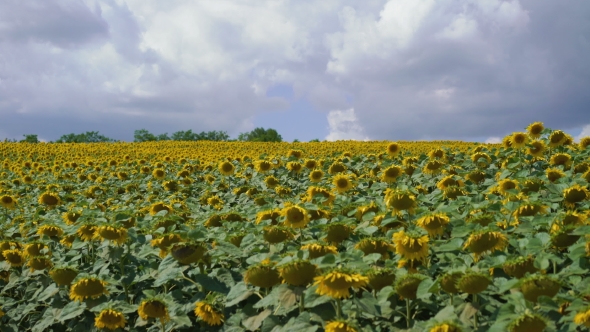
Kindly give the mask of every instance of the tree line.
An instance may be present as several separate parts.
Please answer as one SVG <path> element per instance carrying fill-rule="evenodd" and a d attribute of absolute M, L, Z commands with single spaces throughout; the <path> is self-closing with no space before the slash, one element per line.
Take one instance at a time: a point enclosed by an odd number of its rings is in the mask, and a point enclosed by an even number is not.
<path fill-rule="evenodd" d="M 251 131 L 244 133 L 240 133 L 236 139 L 231 139 L 226 131 L 203 131 L 199 133 L 190 130 L 173 132 L 170 136 L 168 133 L 158 134 L 154 134 L 145 129 L 134 130 L 134 142 L 167 141 L 199 141 L 203 140 L 210 141 L 239 141 L 262 142 L 283 142 L 282 136 L 274 129 L 258 127 Z M 111 142 L 117 142 L 119 141 L 105 136 L 96 131 L 86 131 L 88 132 L 77 134 L 73 133 L 62 135 L 58 140 L 49 143 L 88 143 Z M 14 140 L 5 139 L 4 142 L 39 143 L 38 134 L 24 134 L 24 139 L 20 140 L 12 139 Z"/>

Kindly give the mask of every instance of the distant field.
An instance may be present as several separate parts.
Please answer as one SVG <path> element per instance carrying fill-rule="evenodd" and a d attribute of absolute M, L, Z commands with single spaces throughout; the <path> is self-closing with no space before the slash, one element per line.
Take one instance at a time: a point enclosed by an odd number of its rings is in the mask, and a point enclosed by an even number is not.
<path fill-rule="evenodd" d="M 514 133 L 497 145 L 447 141 L 419 142 L 362 142 L 350 141 L 303 143 L 189 142 L 64 144 L 0 143 L 0 331 L 86 331 L 99 329 L 137 331 L 396 331 L 575 331 L 580 326 L 590 326 L 589 225 L 590 138 L 577 143 L 563 131 L 546 129 L 538 123 L 522 133 Z"/>

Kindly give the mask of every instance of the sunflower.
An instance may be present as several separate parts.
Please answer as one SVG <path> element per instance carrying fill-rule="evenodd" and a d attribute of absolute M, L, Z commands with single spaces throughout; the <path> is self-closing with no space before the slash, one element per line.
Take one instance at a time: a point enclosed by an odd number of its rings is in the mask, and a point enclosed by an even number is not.
<path fill-rule="evenodd" d="M 289 228 L 278 226 L 268 226 L 263 228 L 263 236 L 264 240 L 270 244 L 275 244 L 280 243 L 288 239 L 292 239 L 294 237 Z"/>
<path fill-rule="evenodd" d="M 109 294 L 106 288 L 107 284 L 106 282 L 96 277 L 81 277 L 70 287 L 70 299 L 77 301 L 82 301 L 88 298 L 97 298 L 104 294 Z"/>
<path fill-rule="evenodd" d="M 584 150 L 588 148 L 589 145 L 590 147 L 590 137 L 586 136 L 586 137 L 581 138 L 579 143 L 578 145 L 581 150 Z"/>
<path fill-rule="evenodd" d="M 572 156 L 566 153 L 557 153 L 550 157 L 550 165 L 553 166 L 563 166 L 565 170 L 567 170 L 571 167 L 572 161 Z"/>
<path fill-rule="evenodd" d="M 77 231 L 76 233 L 81 240 L 84 241 L 91 241 L 95 238 L 97 227 L 96 225 L 90 224 L 85 224 L 81 226 L 80 226 Z"/>
<path fill-rule="evenodd" d="M 535 138 L 535 139 L 540 137 L 544 129 L 544 126 L 542 122 L 532 122 L 526 129 L 528 134 L 531 138 Z"/>
<path fill-rule="evenodd" d="M 313 264 L 308 261 L 304 260 L 295 260 L 279 267 L 279 273 L 284 283 L 294 286 L 305 286 L 311 283 L 316 275 L 317 271 L 317 267 Z"/>
<path fill-rule="evenodd" d="M 485 252 L 492 252 L 498 250 L 504 250 L 508 244 L 508 240 L 506 236 L 500 232 L 496 231 L 491 231 L 484 229 L 483 230 L 475 231 L 470 235 L 464 245 L 463 249 L 468 249 L 474 254 L 476 262 Z"/>
<path fill-rule="evenodd" d="M 375 202 L 372 202 L 367 205 L 360 206 L 356 208 L 357 212 L 355 214 L 355 218 L 360 221 L 362 221 L 363 217 L 367 214 L 371 212 L 375 213 L 379 212 L 379 208 L 376 204 Z"/>
<path fill-rule="evenodd" d="M 462 330 L 459 326 L 452 322 L 448 321 L 446 321 L 438 323 L 431 328 L 430 328 L 429 332 L 462 332 Z"/>
<path fill-rule="evenodd" d="M 398 177 L 402 175 L 403 171 L 401 167 L 394 165 L 393 165 L 383 170 L 381 177 L 381 181 L 389 183 L 395 182 Z"/>
<path fill-rule="evenodd" d="M 11 196 L 7 195 L 4 195 L 0 197 L 0 205 L 5 208 L 11 210 L 15 209 L 17 202 L 17 200 Z"/>
<path fill-rule="evenodd" d="M 442 235 L 446 226 L 450 222 L 450 218 L 444 213 L 432 213 L 418 219 L 415 224 L 428 232 L 429 236 Z"/>
<path fill-rule="evenodd" d="M 37 233 L 38 235 L 42 235 L 50 237 L 58 237 L 62 235 L 63 235 L 63 231 L 60 227 L 53 225 L 44 225 L 37 228 Z"/>
<path fill-rule="evenodd" d="M 491 157 L 487 154 L 483 152 L 477 152 L 473 154 L 472 153 L 471 158 L 472 161 L 477 167 L 482 168 L 487 168 L 491 162 L 492 161 Z"/>
<path fill-rule="evenodd" d="M 278 271 L 271 262 L 263 261 L 262 263 L 251 266 L 247 269 L 244 275 L 244 282 L 248 283 L 261 288 L 270 288 L 280 283 L 281 279 L 280 275 Z"/>
<path fill-rule="evenodd" d="M 559 291 L 561 287 L 560 283 L 557 280 L 545 275 L 532 275 L 528 277 L 521 280 L 520 285 L 520 291 L 522 292 L 525 299 L 532 302 L 536 302 L 540 296 L 547 296 L 551 298 L 555 296 Z"/>
<path fill-rule="evenodd" d="M 38 199 L 39 204 L 42 204 L 49 208 L 53 208 L 61 204 L 61 199 L 58 194 L 51 192 L 46 192 L 42 194 L 41 194 Z"/>
<path fill-rule="evenodd" d="M 349 238 L 352 231 L 353 231 L 353 227 L 350 226 L 342 222 L 334 222 L 329 224 L 325 228 L 326 232 L 326 236 L 325 240 L 331 243 L 336 244 L 340 243 L 345 240 Z"/>
<path fill-rule="evenodd" d="M 400 152 L 401 151 L 401 147 L 398 143 L 394 142 L 392 142 L 388 144 L 387 149 L 387 154 L 392 157 L 393 157 L 397 156 Z"/>
<path fill-rule="evenodd" d="M 498 181 L 498 182 L 496 186 L 497 190 L 503 195 L 505 195 L 505 196 L 510 194 L 509 190 L 517 190 L 519 186 L 519 185 L 518 181 L 510 179 L 505 179 Z"/>
<path fill-rule="evenodd" d="M 126 320 L 123 313 L 119 311 L 112 309 L 103 309 L 95 318 L 95 327 L 101 329 L 107 329 L 114 330 L 120 328 L 125 328 Z"/>
<path fill-rule="evenodd" d="M 297 174 L 301 172 L 303 168 L 303 166 L 302 164 L 298 162 L 293 161 L 287 163 L 286 167 L 289 171 L 294 173 Z"/>
<path fill-rule="evenodd" d="M 173 234 L 165 234 L 160 237 L 156 239 L 151 240 L 151 243 L 150 243 L 152 247 L 157 247 L 161 250 L 159 256 L 163 258 L 164 257 L 169 253 L 169 247 L 174 244 L 182 241 L 182 239 L 180 235 L 172 233 Z"/>
<path fill-rule="evenodd" d="M 312 170 L 309 175 L 309 177 L 310 181 L 316 183 L 321 181 L 324 175 L 323 171 L 318 169 L 314 170 Z"/>
<path fill-rule="evenodd" d="M 393 282 L 395 281 L 395 274 L 394 270 L 387 268 L 381 268 L 379 269 L 373 269 L 367 273 L 368 280 L 368 285 L 373 289 L 378 292 L 385 287 L 389 286 L 393 286 Z"/>
<path fill-rule="evenodd" d="M 397 190 L 393 191 L 388 191 L 386 194 L 384 199 L 387 207 L 389 208 L 393 208 L 393 212 L 395 213 L 406 210 L 409 213 L 413 213 L 415 208 L 417 207 L 416 199 L 415 195 L 411 192 L 407 190 Z"/>
<path fill-rule="evenodd" d="M 395 283 L 394 288 L 397 293 L 404 299 L 408 299 L 412 300 L 417 298 L 417 290 L 421 282 L 427 279 L 425 275 L 410 273 L 412 274 L 407 274 L 398 279 Z"/>
<path fill-rule="evenodd" d="M 443 165 L 444 167 L 444 163 L 436 159 L 428 161 L 422 169 L 422 172 L 425 174 L 431 175 L 433 176 L 441 172 L 441 169 Z"/>
<path fill-rule="evenodd" d="M 48 272 L 51 278 L 57 285 L 62 286 L 69 286 L 76 277 L 77 277 L 78 273 L 76 269 L 68 267 L 58 267 L 53 269 Z"/>
<path fill-rule="evenodd" d="M 168 248 L 173 258 L 181 264 L 187 265 L 192 263 L 196 263 L 200 261 L 204 258 L 207 253 L 207 248 L 205 244 L 201 243 L 183 243 L 182 242 L 173 244 Z"/>
<path fill-rule="evenodd" d="M 380 253 L 383 259 L 387 259 L 390 257 L 389 252 L 391 251 L 395 251 L 395 246 L 388 243 L 384 239 L 378 238 L 367 238 L 360 241 L 356 244 L 354 248 L 362 251 L 366 255 L 373 253 Z"/>
<path fill-rule="evenodd" d="M 318 243 L 310 243 L 312 244 L 308 244 L 301 246 L 300 250 L 305 250 L 309 252 L 309 258 L 312 259 L 324 256 L 328 254 L 337 254 L 337 249 L 335 246 L 322 244 Z"/>
<path fill-rule="evenodd" d="M 582 202 L 584 200 L 590 198 L 590 193 L 587 188 L 581 186 L 576 184 L 571 186 L 563 191 L 564 204 L 569 208 L 573 209 L 576 207 L 576 203 Z"/>
<path fill-rule="evenodd" d="M 328 171 L 329 174 L 333 175 L 338 173 L 345 172 L 347 168 L 346 167 L 343 163 L 339 162 L 335 161 L 337 162 L 332 163 L 329 168 Z"/>
<path fill-rule="evenodd" d="M 34 256 L 30 258 L 29 259 L 27 265 L 28 265 L 31 271 L 31 272 L 44 270 L 51 267 L 52 265 L 51 259 L 47 257 L 43 256 Z"/>
<path fill-rule="evenodd" d="M 401 255 L 405 259 L 423 259 L 427 257 L 429 248 L 428 243 L 429 239 L 427 235 L 420 235 L 413 233 L 406 233 L 403 229 L 393 234 L 393 240 L 395 247 L 397 253 Z"/>
<path fill-rule="evenodd" d="M 35 241 L 27 244 L 24 246 L 24 250 L 23 254 L 25 258 L 26 257 L 40 256 L 50 252 L 48 247 L 45 243 Z"/>
<path fill-rule="evenodd" d="M 143 320 L 147 320 L 151 318 L 155 318 L 159 319 L 162 324 L 170 319 L 168 311 L 168 307 L 165 302 L 157 298 L 151 298 L 149 299 L 144 299 L 141 303 L 138 308 L 138 314 Z"/>
<path fill-rule="evenodd" d="M 272 176 L 267 176 L 264 181 L 267 187 L 271 189 L 272 189 L 279 185 L 280 182 L 279 181 L 276 177 Z"/>
<path fill-rule="evenodd" d="M 428 157 L 433 160 L 438 159 L 444 159 L 446 158 L 446 154 L 444 150 L 440 148 L 437 148 L 428 152 Z"/>
<path fill-rule="evenodd" d="M 463 276 L 464 272 L 458 271 L 454 271 L 456 272 L 448 272 L 442 275 L 440 279 L 440 284 L 442 289 L 446 292 L 450 294 L 455 294 L 460 292 L 460 291 L 457 287 L 457 283 L 462 276 Z"/>
<path fill-rule="evenodd" d="M 210 326 L 222 325 L 224 318 L 224 314 L 216 309 L 209 303 L 205 301 L 200 301 L 195 303 L 195 307 L 194 312 L 196 317 L 198 317 Z"/>
<path fill-rule="evenodd" d="M 121 245 L 125 243 L 127 239 L 127 229 L 120 226 L 116 227 L 105 225 L 97 228 L 95 234 L 96 237 L 100 237 L 103 240 L 108 240 L 112 241 L 118 245 Z"/>
<path fill-rule="evenodd" d="M 575 315 L 574 319 L 574 323 L 578 324 L 579 325 L 583 325 L 587 327 L 590 327 L 590 307 L 586 307 L 586 308 L 580 311 Z"/>
<path fill-rule="evenodd" d="M 271 170 L 273 167 L 272 163 L 266 160 L 260 160 L 254 163 L 256 171 L 259 173 L 265 173 Z"/>
<path fill-rule="evenodd" d="M 285 219 L 283 223 L 286 226 L 294 228 L 303 228 L 309 223 L 310 219 L 306 209 L 294 205 L 286 207 L 281 210 L 281 214 Z"/>
<path fill-rule="evenodd" d="M 566 175 L 563 171 L 557 168 L 548 168 L 545 170 L 545 174 L 549 181 L 553 183 L 554 183 L 561 178 L 565 177 Z"/>
<path fill-rule="evenodd" d="M 82 213 L 78 211 L 69 211 L 62 214 L 62 218 L 66 224 L 71 225 L 75 224 L 77 220 L 78 220 Z"/>
<path fill-rule="evenodd" d="M 218 165 L 218 169 L 221 174 L 227 176 L 233 175 L 235 171 L 235 167 L 231 162 L 227 161 L 224 161 Z"/>
<path fill-rule="evenodd" d="M 547 212 L 548 206 L 542 205 L 541 203 L 535 202 L 525 202 L 519 206 L 514 212 L 513 215 L 517 218 L 521 217 L 534 216 L 538 214 L 544 214 Z"/>
<path fill-rule="evenodd" d="M 338 174 L 333 177 L 333 181 L 332 182 L 335 188 L 339 193 L 343 193 L 353 188 L 353 185 L 351 179 L 348 175 L 342 174 Z"/>
<path fill-rule="evenodd" d="M 274 225 L 278 224 L 278 219 L 281 215 L 280 213 L 281 209 L 275 209 L 271 210 L 267 210 L 263 211 L 257 213 L 255 223 L 258 224 L 265 220 L 269 220 L 270 221 L 272 225 Z"/>
<path fill-rule="evenodd" d="M 519 279 L 523 277 L 528 273 L 533 274 L 539 270 L 534 266 L 534 256 L 528 256 L 526 257 L 519 257 L 506 261 L 502 266 L 505 273 L 508 275 Z"/>
<path fill-rule="evenodd" d="M 23 265 L 25 261 L 23 252 L 18 249 L 10 249 L 2 251 L 2 255 L 6 261 L 10 264 L 11 267 L 16 267 L 21 266 Z"/>
<path fill-rule="evenodd" d="M 315 282 L 314 285 L 318 285 L 316 293 L 320 295 L 326 295 L 337 299 L 350 297 L 349 289 L 352 287 L 358 288 L 366 286 L 368 283 L 368 278 L 359 274 L 340 268 L 336 268 L 321 275 L 314 278 Z"/>
<path fill-rule="evenodd" d="M 526 313 L 522 314 L 511 322 L 508 326 L 508 332 L 540 332 L 544 331 L 547 326 L 546 320 L 541 316 L 537 314 L 531 313 L 527 311 Z"/>
<path fill-rule="evenodd" d="M 327 205 L 328 205 L 332 204 L 335 199 L 335 196 L 328 190 L 324 188 L 313 186 L 309 186 L 306 192 L 306 194 L 305 201 L 309 202 L 313 202 L 314 201 L 314 197 L 319 196 L 323 199 L 322 204 Z"/>
<path fill-rule="evenodd" d="M 318 162 L 316 160 L 312 159 L 307 159 L 304 164 L 304 165 L 307 169 L 312 170 L 318 167 Z"/>
<path fill-rule="evenodd" d="M 151 215 L 156 215 L 158 212 L 166 210 L 168 213 L 171 213 L 173 210 L 172 206 L 168 205 L 163 202 L 158 202 L 153 204 L 152 204 L 149 209 L 150 216 Z"/>
<path fill-rule="evenodd" d="M 466 179 L 474 183 L 479 184 L 483 182 L 486 178 L 486 173 L 481 171 L 476 171 L 478 170 L 468 173 L 465 177 Z"/>
<path fill-rule="evenodd" d="M 542 158 L 544 155 L 546 148 L 544 141 L 534 140 L 536 141 L 531 142 L 529 147 L 527 149 L 527 154 L 528 154 L 535 158 Z"/>
<path fill-rule="evenodd" d="M 472 271 L 468 271 L 461 275 L 457 280 L 456 285 L 457 289 L 464 293 L 471 294 L 477 294 L 482 292 L 487 289 L 492 282 L 489 276 L 483 273 L 476 272 Z"/>
<path fill-rule="evenodd" d="M 515 132 L 510 136 L 511 146 L 512 148 L 519 149 L 519 150 L 523 148 L 528 143 L 529 137 L 526 133 L 522 132 Z"/>
<path fill-rule="evenodd" d="M 553 148 L 553 147 L 557 147 L 563 145 L 567 140 L 567 136 L 563 131 L 559 130 L 554 130 L 549 136 L 549 146 Z"/>
<path fill-rule="evenodd" d="M 357 332 L 357 331 L 354 327 L 350 325 L 350 323 L 342 319 L 340 319 L 333 321 L 329 321 L 325 326 L 325 332 Z"/>

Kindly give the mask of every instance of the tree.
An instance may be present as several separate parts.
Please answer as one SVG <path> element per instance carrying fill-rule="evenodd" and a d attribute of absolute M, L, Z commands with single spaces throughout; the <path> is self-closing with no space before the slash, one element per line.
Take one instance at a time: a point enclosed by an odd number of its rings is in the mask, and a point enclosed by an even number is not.
<path fill-rule="evenodd" d="M 26 143 L 39 143 L 38 136 L 39 135 L 33 134 L 24 134 L 26 135 L 22 135 L 26 138 L 20 141 L 21 143 L 25 142 Z"/>
<path fill-rule="evenodd" d="M 134 133 L 134 142 L 139 142 L 154 141 L 158 140 L 156 136 L 145 129 L 141 129 L 139 130 L 135 130 Z"/>
<path fill-rule="evenodd" d="M 308 142 L 320 142 L 320 140 L 316 138 L 317 139 L 313 139 Z"/>
<path fill-rule="evenodd" d="M 97 131 L 87 131 L 89 132 L 79 134 L 69 133 L 71 134 L 62 135 L 55 143 L 87 143 L 110 142 L 115 142 L 115 140 L 102 135 Z"/>
<path fill-rule="evenodd" d="M 248 133 L 240 133 L 237 140 L 241 141 L 264 142 L 282 142 L 282 138 L 275 129 L 270 128 L 265 130 L 264 128 L 258 127 Z"/>

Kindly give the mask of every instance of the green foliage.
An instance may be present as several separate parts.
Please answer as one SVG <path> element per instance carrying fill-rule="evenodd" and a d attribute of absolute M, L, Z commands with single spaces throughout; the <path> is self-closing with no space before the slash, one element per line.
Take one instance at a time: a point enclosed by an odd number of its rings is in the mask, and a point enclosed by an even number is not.
<path fill-rule="evenodd" d="M 24 134 L 26 135 L 22 135 L 26 138 L 20 141 L 22 143 L 39 143 L 38 136 L 39 135 L 33 134 Z"/>
<path fill-rule="evenodd" d="M 111 142 L 115 142 L 115 140 L 102 135 L 97 131 L 89 131 L 79 134 L 69 133 L 71 134 L 62 135 L 55 143 L 88 143 Z"/>
<path fill-rule="evenodd" d="M 239 141 L 262 142 L 282 142 L 282 137 L 276 130 L 271 128 L 267 129 L 261 128 L 263 127 L 258 127 L 248 133 L 243 133 L 239 134 L 238 139 Z"/>
<path fill-rule="evenodd" d="M 186 131 L 178 131 L 174 133 L 170 136 L 166 133 L 157 136 L 145 129 L 135 130 L 134 135 L 134 142 L 159 141 L 173 140 L 176 141 L 198 141 L 202 140 L 215 141 L 229 141 L 229 135 L 224 131 L 211 131 L 198 133 L 194 132 L 190 129 Z"/>

